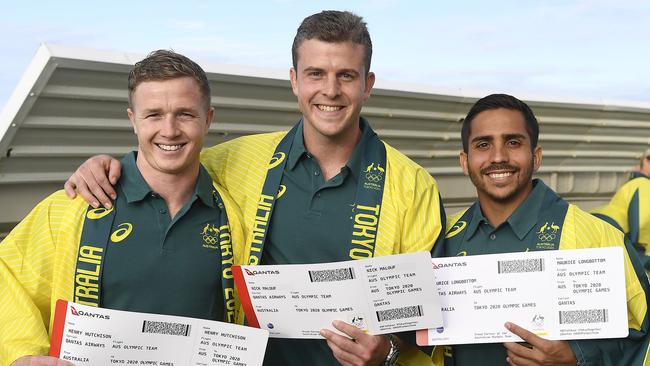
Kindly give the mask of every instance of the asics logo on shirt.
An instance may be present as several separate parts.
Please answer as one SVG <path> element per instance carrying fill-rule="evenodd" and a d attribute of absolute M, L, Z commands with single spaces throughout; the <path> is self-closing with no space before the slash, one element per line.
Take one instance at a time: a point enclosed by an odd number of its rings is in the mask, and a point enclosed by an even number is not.
<path fill-rule="evenodd" d="M 286 154 L 282 152 L 279 152 L 274 154 L 269 163 L 268 170 L 270 170 L 274 168 L 283 162 L 286 156 Z"/>
<path fill-rule="evenodd" d="M 446 238 L 450 238 L 456 235 L 462 231 L 467 226 L 467 222 L 465 221 L 458 221 L 456 224 L 449 229 L 445 237 Z"/>
<path fill-rule="evenodd" d="M 276 199 L 279 199 L 286 192 L 287 188 L 285 185 L 280 185 L 278 189 L 278 192 L 276 196 Z"/>
<path fill-rule="evenodd" d="M 109 209 L 103 208 L 96 208 L 98 209 L 94 209 L 87 212 L 86 217 L 89 219 L 95 220 L 100 219 L 106 216 L 112 212 L 113 208 Z"/>
<path fill-rule="evenodd" d="M 118 243 L 122 241 L 128 237 L 131 233 L 133 228 L 133 225 L 129 223 L 123 223 L 119 225 L 118 224 L 118 229 L 113 232 L 110 237 L 111 242 L 116 243 Z"/>

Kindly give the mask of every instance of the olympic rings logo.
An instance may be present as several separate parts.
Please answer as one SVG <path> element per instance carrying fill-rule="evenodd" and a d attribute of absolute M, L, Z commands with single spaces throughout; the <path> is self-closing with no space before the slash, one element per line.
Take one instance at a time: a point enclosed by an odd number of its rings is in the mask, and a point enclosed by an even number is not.
<path fill-rule="evenodd" d="M 365 176 L 368 181 L 377 183 L 383 179 L 383 175 L 379 174 L 367 173 L 366 174 Z"/>
<path fill-rule="evenodd" d="M 203 239 L 206 244 L 215 245 L 217 245 L 216 244 L 218 240 L 216 237 L 208 235 L 204 235 L 203 238 Z"/>
<path fill-rule="evenodd" d="M 546 234 L 542 233 L 544 234 L 539 234 L 538 237 L 541 240 L 546 241 L 550 241 L 555 239 L 556 238 L 556 234 Z"/>

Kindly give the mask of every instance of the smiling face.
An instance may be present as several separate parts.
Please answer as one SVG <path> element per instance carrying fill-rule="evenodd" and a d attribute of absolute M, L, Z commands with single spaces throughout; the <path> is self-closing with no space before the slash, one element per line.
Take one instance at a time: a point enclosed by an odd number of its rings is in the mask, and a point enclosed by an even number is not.
<path fill-rule="evenodd" d="M 478 114 L 472 119 L 468 141 L 468 151 L 460 153 L 460 162 L 465 174 L 469 176 L 476 189 L 481 204 L 512 205 L 518 206 L 525 199 L 532 189 L 532 174 L 538 170 L 541 162 L 541 147 L 532 148 L 530 137 L 527 131 L 523 114 L 516 110 L 500 108 L 486 110 Z"/>
<path fill-rule="evenodd" d="M 331 43 L 313 39 L 302 41 L 297 50 L 297 69 L 291 69 L 291 82 L 293 91 L 297 98 L 302 113 L 304 117 L 304 128 L 305 140 L 324 139 L 334 141 L 342 141 L 353 140 L 355 144 L 360 133 L 359 124 L 359 117 L 362 106 L 369 96 L 375 79 L 374 73 L 368 73 L 364 65 L 364 46 L 350 42 Z"/>
<path fill-rule="evenodd" d="M 207 133 L 213 117 L 214 110 L 206 106 L 198 84 L 192 77 L 180 77 L 167 80 L 157 81 L 145 81 L 137 85 L 132 95 L 132 107 L 127 110 L 128 115 L 138 139 L 138 150 L 137 165 L 143 176 L 162 173 L 168 175 L 198 174 L 199 160 L 199 154 L 202 148 L 204 138 Z"/>

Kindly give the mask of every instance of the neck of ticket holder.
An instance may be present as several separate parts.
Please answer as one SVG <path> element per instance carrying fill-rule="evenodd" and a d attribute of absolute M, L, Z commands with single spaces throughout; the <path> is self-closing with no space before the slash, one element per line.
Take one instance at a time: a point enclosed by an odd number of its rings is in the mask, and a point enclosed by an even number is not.
<path fill-rule="evenodd" d="M 354 259 L 372 258 L 374 254 L 385 181 L 386 177 L 386 150 L 382 141 L 372 132 L 373 136 L 366 141 L 362 157 L 361 168 L 359 172 L 355 199 L 352 211 L 352 228 L 349 243 L 349 258 Z M 278 145 L 269 163 L 266 177 L 256 212 L 249 257 L 247 265 L 255 265 L 260 264 L 264 246 L 268 237 L 268 232 L 275 203 L 279 195 L 283 175 L 287 160 L 296 134 L 302 122 L 301 119 L 283 138 Z M 366 128 L 371 128 L 362 117 L 360 122 Z"/>
<path fill-rule="evenodd" d="M 96 209 L 89 207 L 86 212 L 79 246 L 77 254 L 73 294 L 74 302 L 85 305 L 99 307 L 101 303 L 101 286 L 104 260 L 108 243 L 112 238 L 111 231 L 115 217 L 115 206 L 111 209 L 100 208 Z M 221 212 L 217 226 L 219 230 L 218 241 L 221 257 L 221 274 L 224 299 L 224 310 L 225 318 L 228 322 L 235 323 L 234 281 L 231 268 L 234 260 L 229 222 L 224 204 L 217 190 L 213 187 L 212 195 L 214 204 Z"/>

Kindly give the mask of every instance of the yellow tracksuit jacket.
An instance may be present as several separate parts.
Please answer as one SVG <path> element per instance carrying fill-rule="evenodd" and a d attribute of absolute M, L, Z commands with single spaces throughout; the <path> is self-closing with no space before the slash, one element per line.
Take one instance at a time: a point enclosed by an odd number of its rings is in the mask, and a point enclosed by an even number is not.
<path fill-rule="evenodd" d="M 608 204 L 593 211 L 595 215 L 619 227 L 626 235 L 630 241 L 637 248 L 646 269 L 650 271 L 650 178 L 638 173 L 634 178 L 627 182 L 617 191 Z"/>
<path fill-rule="evenodd" d="M 63 191 L 58 191 L 40 202 L 14 229 L 0 244 L 0 366 L 8 365 L 18 358 L 27 355 L 42 355 L 48 353 L 55 305 L 57 299 L 72 300 L 77 253 L 85 216 L 88 205 L 79 197 L 71 201 Z M 239 214 L 229 196 L 223 193 L 223 189 L 218 189 L 224 202 L 230 223 L 235 263 L 241 263 L 243 239 Z"/>
<path fill-rule="evenodd" d="M 430 251 L 441 233 L 444 224 L 439 193 L 436 182 L 424 169 L 390 146 L 385 143 L 387 160 L 386 177 L 381 212 L 374 255 L 379 256 L 409 252 Z M 271 133 L 241 137 L 202 151 L 201 162 L 216 182 L 226 188 L 235 202 L 239 204 L 242 214 L 245 239 L 244 259 L 249 257 L 257 206 L 259 202 L 269 163 L 280 140 L 285 136 L 286 132 Z M 420 358 L 424 353 L 407 351 L 400 355 L 399 364 L 424 365 L 430 362 L 429 358 Z"/>

